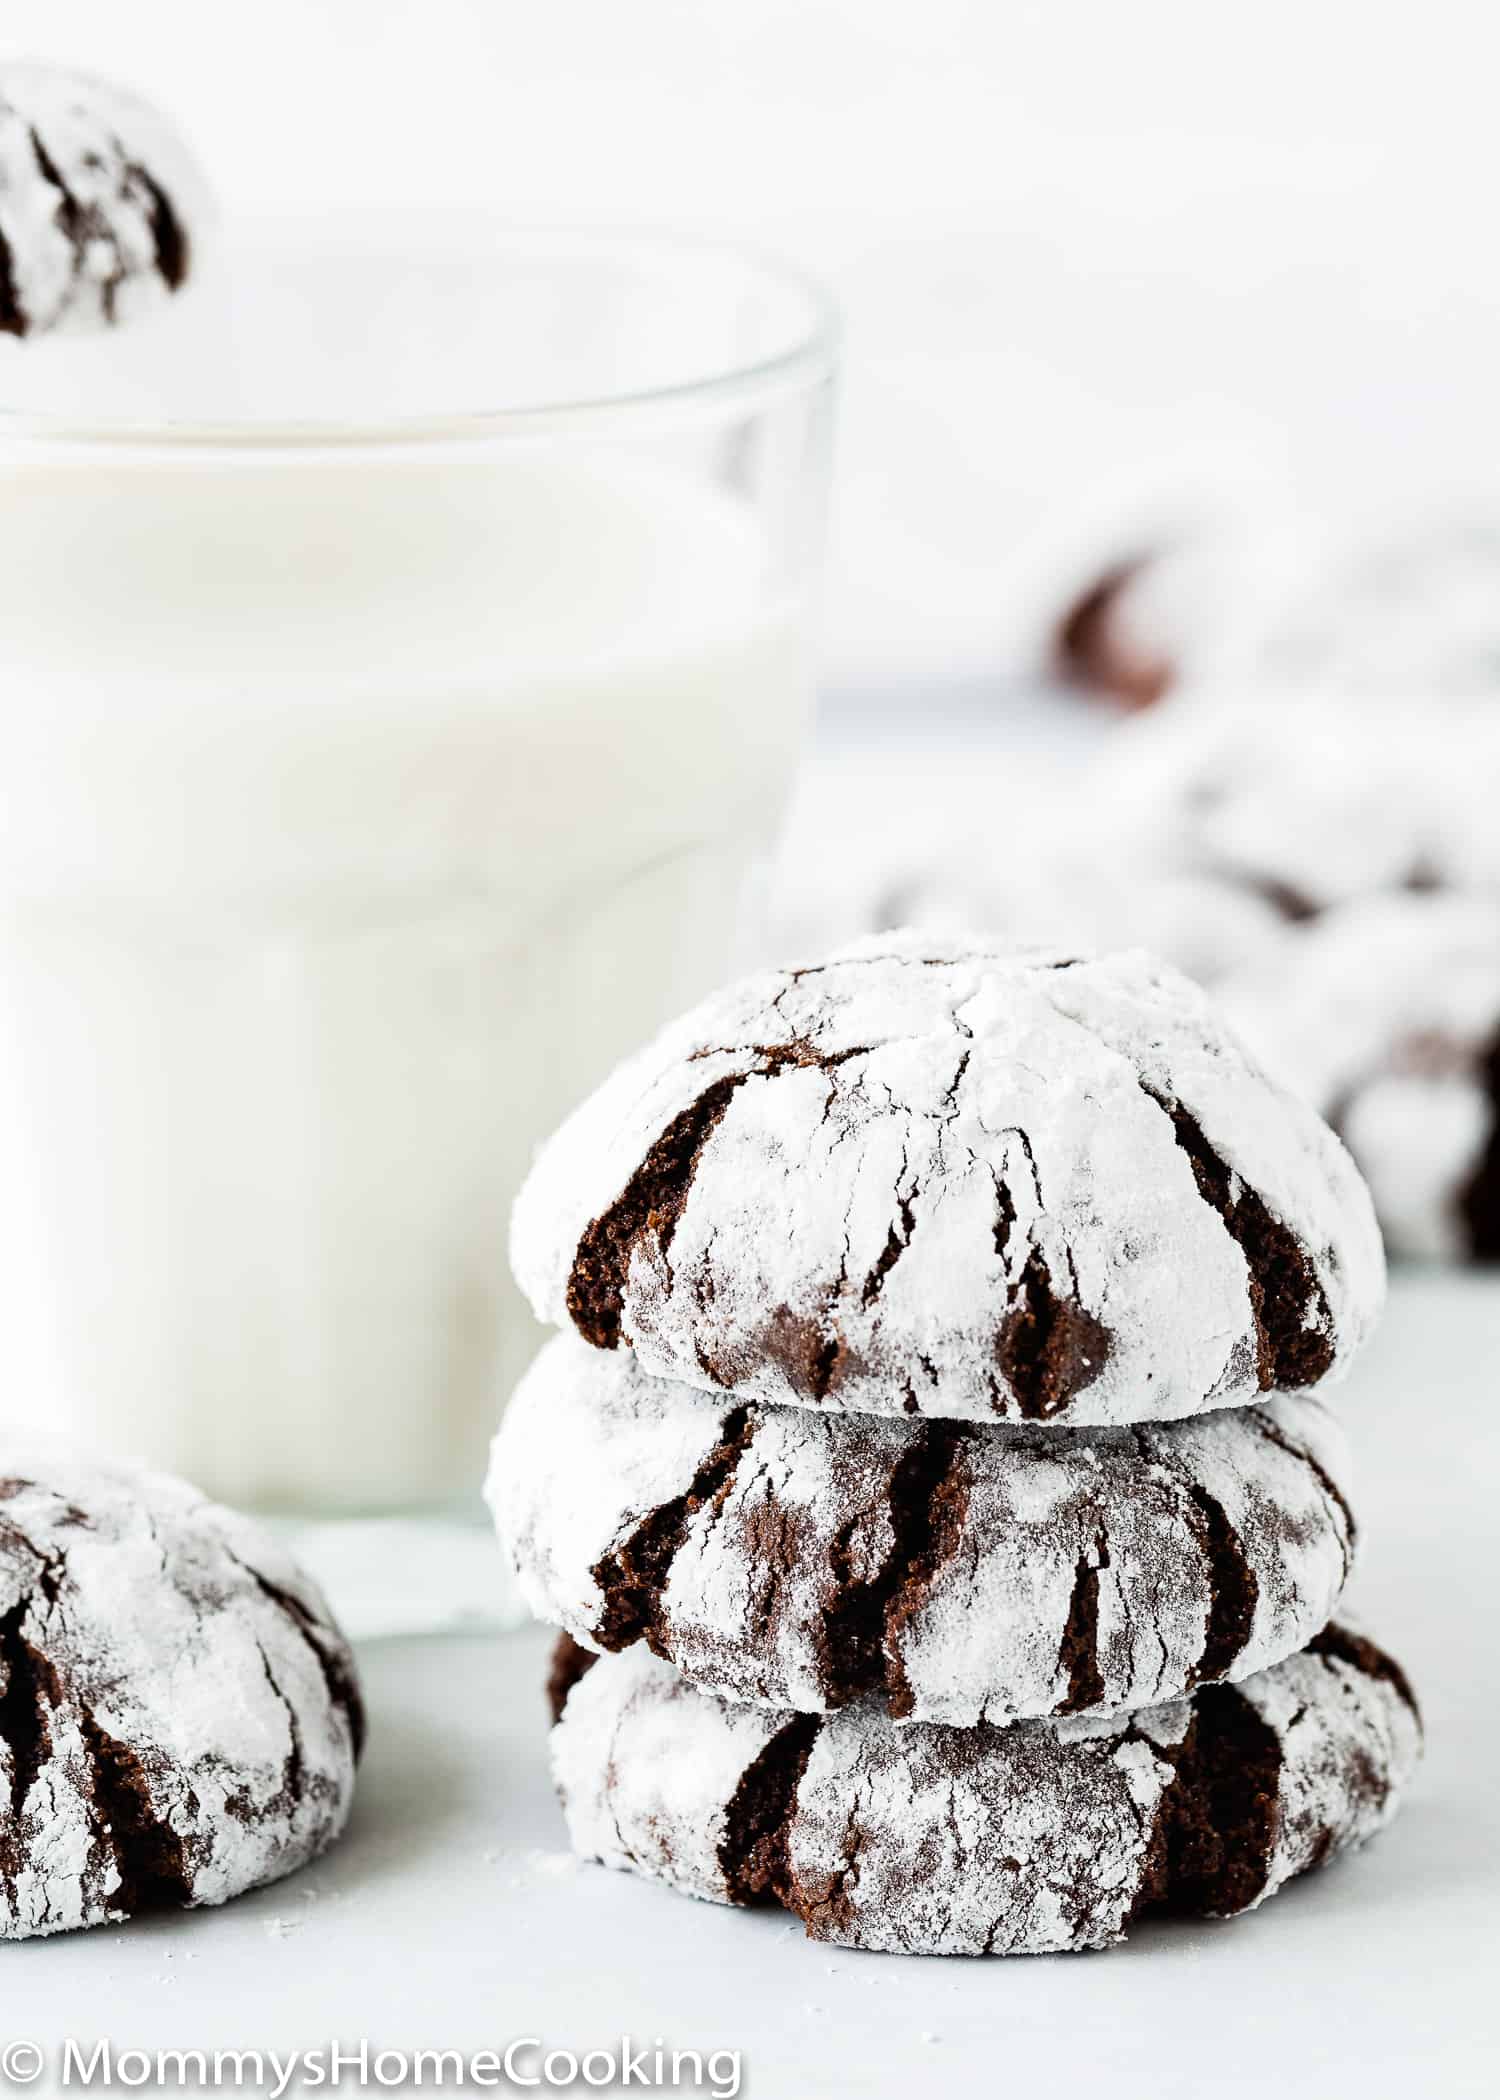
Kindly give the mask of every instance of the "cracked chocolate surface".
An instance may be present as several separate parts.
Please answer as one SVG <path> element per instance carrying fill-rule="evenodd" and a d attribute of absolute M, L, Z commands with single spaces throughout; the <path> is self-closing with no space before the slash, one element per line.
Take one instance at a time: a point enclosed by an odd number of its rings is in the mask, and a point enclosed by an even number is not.
<path fill-rule="evenodd" d="M 337 1836 L 348 1814 L 364 1722 L 352 1657 L 316 1588 L 258 1527 L 165 1475 L 14 1438 L 0 1452 L 0 1938 L 21 1938 L 109 1922 L 156 1910 L 218 1903 L 302 1866 Z"/>
<path fill-rule="evenodd" d="M 1263 1200 L 1231 1171 L 1192 1115 L 1176 1100 L 1163 1100 L 1149 1086 L 1145 1089 L 1169 1117 L 1179 1145 L 1190 1161 L 1201 1196 L 1215 1209 L 1246 1258 L 1259 1383 L 1262 1391 L 1310 1387 L 1325 1375 L 1332 1361 L 1327 1303 L 1308 1256 L 1292 1233 L 1270 1214 Z"/>
<path fill-rule="evenodd" d="M 714 1516 L 731 1490 L 751 1429 L 749 1409 L 739 1408 L 727 1416 L 684 1490 L 653 1507 L 602 1556 L 595 1572 L 605 1606 L 595 1633 L 603 1648 L 618 1649 L 643 1636 L 658 1653 L 665 1652 L 664 1591 L 674 1563 L 696 1514 L 706 1506 Z"/>
<path fill-rule="evenodd" d="M 1053 1952 L 1108 1946 L 1152 1912 L 1225 1917 L 1253 1908 L 1293 1877 L 1362 1842 L 1389 1822 L 1420 1752 L 1421 1728 L 1398 1671 L 1372 1644 L 1343 1630 L 1243 1682 L 1114 1719 L 1089 1716 L 1019 1722 L 1005 1728 L 897 1727 L 865 1705 L 821 1719 L 733 1705 L 701 1692 L 643 1649 L 605 1658 L 574 1688 L 553 1738 L 554 1769 L 576 1852 L 720 1903 L 776 1903 L 802 1920 L 810 1937 L 881 1951 L 942 1954 Z"/>
<path fill-rule="evenodd" d="M 20 337 L 114 326 L 181 289 L 193 270 L 194 227 L 203 217 L 203 184 L 184 147 L 157 112 L 128 92 L 84 74 L 29 63 L 0 66 L 0 332 Z"/>
<path fill-rule="evenodd" d="M 1474 1069 L 1484 1107 L 1487 1127 L 1472 1168 L 1458 1191 L 1458 1210 L 1470 1254 L 1476 1259 L 1488 1262 L 1500 1261 L 1500 1029 L 1482 1049 Z"/>
<path fill-rule="evenodd" d="M 560 1719 L 570 1692 L 598 1659 L 596 1651 L 584 1648 L 565 1633 L 559 1635 L 552 1652 L 545 1689 L 546 1704 L 553 1725 Z"/>
<path fill-rule="evenodd" d="M 1246 969 L 1225 984 L 1225 1002 L 1246 1040 L 1334 1124 L 1368 1181 L 1387 1245 L 1393 1254 L 1453 1260 L 1500 1261 L 1500 904 L 1493 894 L 1415 891 L 1343 907 L 1287 940 L 1271 965 Z"/>
<path fill-rule="evenodd" d="M 1352 1563 L 1353 1530 L 1342 1486 L 1348 1459 L 1341 1428 L 1314 1397 L 1289 1397 L 1176 1423 L 1093 1430 L 898 1420 L 743 1404 L 729 1413 L 709 1394 L 649 1375 L 628 1352 L 599 1352 L 564 1334 L 547 1345 L 514 1396 L 495 1442 L 488 1489 L 501 1539 L 529 1605 L 591 1651 L 648 1645 L 698 1684 L 730 1699 L 821 1713 L 869 1698 L 897 1719 L 958 1725 L 1151 1705 L 1215 1680 L 1243 1678 L 1303 1646 L 1332 1615 Z"/>
<path fill-rule="evenodd" d="M 1149 707 L 1161 699 L 1173 684 L 1177 668 L 1168 652 L 1140 631 L 1132 618 L 1132 587 L 1149 566 L 1151 556 L 1133 558 L 1111 564 L 1081 592 L 1057 624 L 1053 651 L 1055 667 L 1063 681 L 1106 696 L 1131 711 Z"/>
<path fill-rule="evenodd" d="M 632 1349 L 649 1370 L 726 1396 L 856 1412 L 1088 1424 L 1174 1419 L 1342 1373 L 1373 1320 L 1385 1287 L 1381 1248 L 1366 1192 L 1342 1147 L 1318 1118 L 1262 1075 L 1195 987 L 1139 953 L 1090 958 L 896 937 L 862 944 L 819 966 L 770 973 L 726 988 L 617 1071 L 546 1146 L 515 1208 L 512 1262 L 536 1313 L 604 1350 Z"/>

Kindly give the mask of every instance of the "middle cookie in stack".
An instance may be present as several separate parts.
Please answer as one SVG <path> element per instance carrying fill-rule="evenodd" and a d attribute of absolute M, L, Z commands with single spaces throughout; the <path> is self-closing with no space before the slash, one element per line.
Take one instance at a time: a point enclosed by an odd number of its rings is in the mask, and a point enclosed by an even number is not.
<path fill-rule="evenodd" d="M 586 1647 L 613 1652 L 641 1639 L 698 1685 L 729 1698 L 822 1714 L 872 1694 L 893 1717 L 964 1727 L 1034 1716 L 1139 1708 L 1272 1665 L 1304 1645 L 1331 1617 L 1352 1558 L 1345 1437 L 1316 1398 L 1288 1398 L 1179 1423 L 1093 1431 L 823 1416 L 753 1402 L 723 1414 L 700 1393 L 557 1337 L 515 1393 L 496 1451 L 494 1494 L 530 1605 Z"/>
<path fill-rule="evenodd" d="M 672 1671 L 621 1656 L 569 1696 L 556 1753 L 576 1844 L 706 1896 L 784 1901 L 825 1937 L 924 1951 L 1098 1945 L 1151 1903 L 1235 1910 L 1383 1820 L 1415 1749 L 1415 1723 L 1396 1668 L 1355 1637 L 1324 1632 L 1348 1572 L 1353 1541 L 1341 1432 L 1306 1387 L 1344 1368 L 1379 1308 L 1384 1266 L 1364 1186 L 1327 1128 L 1260 1075 L 1188 982 L 1136 955 L 1095 961 L 896 941 L 735 986 L 678 1024 L 587 1102 L 546 1150 L 516 1211 L 515 1266 L 538 1311 L 578 1331 L 549 1344 L 515 1396 L 496 1445 L 490 1490 L 501 1532 L 532 1606 L 592 1652 L 648 1646 Z M 845 1829 L 828 1873 L 815 1865 L 824 1825 Z"/>

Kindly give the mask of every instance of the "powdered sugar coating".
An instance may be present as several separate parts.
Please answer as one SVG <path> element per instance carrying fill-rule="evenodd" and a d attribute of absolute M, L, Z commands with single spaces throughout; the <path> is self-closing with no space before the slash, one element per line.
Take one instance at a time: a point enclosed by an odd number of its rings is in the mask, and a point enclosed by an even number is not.
<path fill-rule="evenodd" d="M 1500 686 L 1500 532 L 1492 518 L 1442 515 L 1380 522 L 1373 531 L 1325 528 L 1319 533 L 1286 533 L 1259 591 L 1252 571 L 1240 583 L 1242 602 L 1234 628 L 1222 635 L 1218 661 L 1246 678 L 1352 696 L 1359 701 L 1420 695 L 1428 706 L 1476 699 L 1492 702 Z M 1199 665 L 1212 676 L 1215 665 L 1200 654 Z"/>
<path fill-rule="evenodd" d="M 1194 986 L 1137 951 L 1095 959 L 898 935 L 857 945 L 821 965 L 764 974 L 732 986 L 685 1017 L 610 1078 L 546 1146 L 516 1205 L 511 1246 L 516 1275 L 538 1314 L 604 1346 L 630 1345 L 650 1371 L 748 1398 L 878 1413 L 1110 1423 L 1174 1419 L 1343 1371 L 1383 1300 L 1383 1257 L 1367 1194 L 1344 1150 L 1315 1116 L 1263 1076 Z"/>
<path fill-rule="evenodd" d="M 1104 748 L 1081 793 L 1102 882 L 1117 863 L 1137 879 L 1147 869 L 1230 882 L 1272 901 L 1294 921 L 1370 894 L 1436 886 L 1500 885 L 1500 836 L 1488 805 L 1500 760 L 1500 717 L 1491 703 L 1453 701 L 1443 708 L 1440 729 L 1425 700 L 1381 700 L 1263 687 L 1182 693 L 1121 729 Z"/>
<path fill-rule="evenodd" d="M 317 1589 L 256 1524 L 203 1498 L 185 1483 L 133 1466 L 12 1437 L 0 1441 L 0 1938 L 19 1938 L 90 1926 L 163 1906 L 216 1904 L 299 1868 L 330 1844 L 347 1819 L 363 1725 L 353 1660 Z"/>
<path fill-rule="evenodd" d="M 1285 922 L 1276 905 L 1257 889 L 1219 875 L 1151 865 L 1134 855 L 1127 866 L 1101 842 L 1098 824 L 1088 824 L 1089 838 L 1060 837 L 1054 821 L 1049 839 L 1031 850 L 1011 835 L 1001 842 L 949 837 L 943 852 L 894 886 L 900 924 L 944 935 L 979 924 L 991 932 L 1089 952 L 1125 945 L 1143 946 L 1201 985 L 1213 985 L 1232 969 L 1259 958 L 1277 947 Z"/>
<path fill-rule="evenodd" d="M 726 1411 L 701 1392 L 645 1374 L 627 1353 L 606 1354 L 559 1335 L 542 1353 L 514 1396 L 495 1442 L 488 1491 L 502 1541 L 530 1607 L 590 1648 L 615 1650 L 642 1638 L 698 1684 L 722 1696 L 811 1712 L 829 1711 L 871 1692 L 899 1719 L 963 1726 L 1054 1713 L 1129 1709 L 1180 1696 L 1200 1682 L 1242 1678 L 1298 1649 L 1330 1619 L 1353 1558 L 1345 1437 L 1323 1406 L 1304 1396 L 1174 1424 L 1092 1431 L 976 1425 L 960 1429 L 759 1406 Z"/>
<path fill-rule="evenodd" d="M 1500 1257 L 1500 897 L 1487 894 L 1436 894 L 1364 899 L 1286 937 L 1275 956 L 1237 974 L 1223 987 L 1227 1007 L 1271 1068 L 1333 1119 L 1366 1177 L 1391 1251 L 1426 1258 Z"/>
<path fill-rule="evenodd" d="M 205 217 L 205 186 L 184 145 L 159 113 L 132 93 L 90 75 L 39 64 L 13 63 L 0 67 L 0 330 L 27 336 L 114 326 L 179 288 L 189 273 L 193 236 Z"/>
<path fill-rule="evenodd" d="M 902 925 L 943 935 L 977 926 L 996 941 L 1027 940 L 1075 954 L 1142 945 L 1200 983 L 1217 986 L 1231 970 L 1271 956 L 1288 925 L 1362 896 L 1424 887 L 1500 887 L 1500 831 L 1488 806 L 1500 765 L 1500 708 L 1450 700 L 1436 717 L 1428 705 L 1233 689 L 1183 692 L 1080 749 L 970 748 L 916 767 L 903 753 L 864 758 L 852 778 L 828 760 L 811 769 L 773 893 L 778 960 Z"/>
<path fill-rule="evenodd" d="M 553 1738 L 554 1769 L 575 1851 L 662 1881 L 684 1893 L 719 1902 L 777 1901 L 803 1919 L 810 1937 L 881 1951 L 932 1954 L 1039 1953 L 1102 1947 L 1121 1938 L 1137 1916 L 1158 1906 L 1223 1916 L 1255 1907 L 1289 1879 L 1376 1832 L 1391 1818 L 1420 1750 L 1420 1725 L 1399 1673 L 1368 1645 L 1331 1630 L 1327 1641 L 1234 1688 L 1220 1687 L 1119 1720 L 1089 1717 L 1017 1723 L 1006 1729 L 892 1728 L 882 1715 L 854 1708 L 821 1722 L 723 1702 L 698 1691 L 643 1649 L 602 1659 L 574 1687 Z M 1232 1774 L 1248 1763 L 1258 1783 L 1236 1802 Z"/>

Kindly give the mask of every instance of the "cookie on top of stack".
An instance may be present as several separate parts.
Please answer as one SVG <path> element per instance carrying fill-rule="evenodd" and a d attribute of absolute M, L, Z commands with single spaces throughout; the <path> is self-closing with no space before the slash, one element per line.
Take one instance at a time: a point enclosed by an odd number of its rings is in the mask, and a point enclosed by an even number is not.
<path fill-rule="evenodd" d="M 733 986 L 682 1019 L 602 1086 L 545 1147 L 515 1211 L 513 1263 L 538 1314 L 563 1328 L 519 1386 L 496 1440 L 489 1491 L 501 1536 L 532 1607 L 565 1632 L 554 1667 L 554 1764 L 576 1850 L 718 1902 L 782 1904 L 818 1939 L 916 1953 L 1030 1952 L 1103 1946 L 1149 1911 L 1234 1914 L 1386 1822 L 1419 1751 L 1420 1723 L 1400 1669 L 1364 1638 L 1331 1623 L 1355 1545 L 1342 1432 L 1310 1389 L 1344 1370 L 1378 1313 L 1385 1283 L 1379 1236 L 1358 1172 L 1318 1117 L 1264 1078 L 1188 980 L 1136 952 L 1097 959 L 893 937 Z"/>

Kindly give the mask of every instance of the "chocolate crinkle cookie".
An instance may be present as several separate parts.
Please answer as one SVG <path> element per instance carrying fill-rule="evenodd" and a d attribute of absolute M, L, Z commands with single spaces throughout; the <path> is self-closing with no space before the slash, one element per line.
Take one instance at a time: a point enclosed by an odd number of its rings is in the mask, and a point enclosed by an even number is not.
<path fill-rule="evenodd" d="M 0 1937 L 19 1938 L 90 1926 L 162 1909 L 217 1904 L 305 1865 L 338 1835 L 348 1816 L 364 1724 L 352 1655 L 317 1589 L 260 1528 L 169 1477 L 57 1446 L 0 1441 Z"/>
<path fill-rule="evenodd" d="M 1317 1383 L 1344 1369 L 1383 1300 L 1384 1261 L 1367 1193 L 1345 1150 L 1312 1112 L 1267 1078 L 1188 980 L 1137 951 L 1098 958 L 906 935 L 865 942 L 817 965 L 754 976 L 704 1003 L 611 1077 L 544 1149 L 515 1209 L 512 1264 L 536 1312 L 604 1350 L 632 1347 L 644 1369 L 741 1399 L 912 1416 L 1105 1424 L 1178 1418 Z"/>
<path fill-rule="evenodd" d="M 1295 1396 L 1189 1421 L 1090 1431 L 882 1419 L 740 1403 L 727 1411 L 689 1388 L 649 1376 L 631 1360 L 558 1336 L 521 1383 L 496 1439 L 489 1487 L 498 1526 L 528 1603 L 590 1649 L 620 1650 L 642 1640 L 703 1688 L 734 1699 L 821 1713 L 869 1695 L 895 1718 L 957 1725 L 1145 1706 L 1279 1662 L 1327 1624 L 1347 1576 L 1353 1547 L 1344 1435 L 1318 1400 Z"/>
<path fill-rule="evenodd" d="M 193 264 L 194 230 L 205 217 L 205 185 L 184 145 L 157 111 L 128 91 L 88 75 L 33 63 L 0 65 L 0 331 L 21 337 L 113 326 L 187 283 Z"/>
<path fill-rule="evenodd" d="M 1018 826 L 1002 847 L 951 835 L 942 853 L 912 871 L 891 895 L 885 924 L 943 936 L 980 924 L 992 935 L 1039 940 L 1070 953 L 1089 953 L 1141 946 L 1206 987 L 1278 946 L 1285 926 L 1282 911 L 1256 888 L 1215 874 L 1155 865 L 1131 853 L 1116 856 L 1098 826 L 1089 840 L 1059 837 L 1055 825 L 1049 840 L 1030 851 Z"/>
<path fill-rule="evenodd" d="M 602 1659 L 571 1683 L 553 1739 L 554 1770 L 577 1852 L 718 1903 L 778 1905 L 802 1919 L 811 1938 L 876 1950 L 923 1954 L 1047 1953 L 1108 1946 L 1153 1912 L 1222 1917 L 1252 1909 L 1289 1880 L 1372 1836 L 1391 1817 L 1420 1752 L 1421 1721 L 1401 1670 L 1370 1642 L 1332 1625 L 1300 1653 L 1253 1677 L 1115 1719 L 1093 1716 L 1017 1723 L 1007 1728 L 892 1727 L 883 1714 L 856 1707 L 827 1718 L 729 1704 L 698 1690 L 643 1648 Z"/>
<path fill-rule="evenodd" d="M 1490 810 L 1500 757 L 1500 719 L 1491 703 L 1453 701 L 1444 707 L 1440 734 L 1426 703 L 1391 698 L 1379 703 L 1274 688 L 1247 693 L 1181 694 L 1117 732 L 1085 775 L 1078 791 L 1101 885 L 1121 867 L 1133 882 L 1146 870 L 1230 886 L 1270 907 L 1287 926 L 1307 923 L 1338 906 L 1376 894 L 1405 894 L 1500 885 L 1500 834 Z"/>
<path fill-rule="evenodd" d="M 1228 979 L 1222 991 L 1227 1007 L 1273 1069 L 1314 1103 L 1340 1133 L 1369 1183 L 1389 1249 L 1404 1256 L 1500 1261 L 1500 893 L 1434 894 L 1369 899 L 1336 912 L 1289 938 L 1278 953 Z"/>
<path fill-rule="evenodd" d="M 1453 514 L 1378 522 L 1373 530 L 1325 529 L 1301 540 L 1294 558 L 1282 560 L 1282 591 L 1252 600 L 1240 625 L 1239 665 L 1247 678 L 1351 696 L 1366 710 L 1383 699 L 1421 697 L 1425 716 L 1473 698 L 1491 704 L 1500 688 L 1500 530 L 1493 516 Z"/>
<path fill-rule="evenodd" d="M 1348 520 L 1311 519 L 1286 508 L 1231 526 L 1225 515 L 1165 513 L 1139 500 L 1082 562 L 1080 549 L 1055 575 L 1050 666 L 1066 682 L 1137 710 L 1179 691 L 1213 698 L 1226 689 L 1347 696 L 1367 712 L 1387 700 L 1422 696 L 1425 712 L 1474 698 L 1491 702 L 1500 684 L 1500 533 L 1494 516 L 1450 514 L 1351 529 Z"/>

